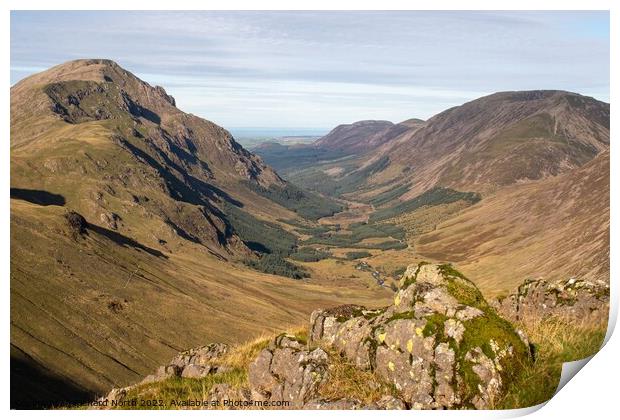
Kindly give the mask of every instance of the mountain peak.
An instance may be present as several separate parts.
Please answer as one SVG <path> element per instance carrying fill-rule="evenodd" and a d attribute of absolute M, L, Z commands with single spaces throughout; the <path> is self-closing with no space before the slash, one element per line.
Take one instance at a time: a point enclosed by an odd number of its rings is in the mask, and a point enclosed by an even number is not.
<path fill-rule="evenodd" d="M 315 146 L 322 147 L 346 153 L 358 153 L 368 149 L 378 141 L 382 140 L 382 134 L 395 125 L 392 122 L 383 120 L 363 120 L 348 124 L 342 124 L 336 127 L 327 134 L 315 142 Z"/>
<path fill-rule="evenodd" d="M 386 120 L 359 120 L 349 125 L 352 126 L 357 127 L 368 126 L 390 126 L 395 125 L 391 122 Z M 344 127 L 347 124 L 343 124 Z"/>
<path fill-rule="evenodd" d="M 73 80 L 92 81 L 98 82 L 113 81 L 115 75 L 118 80 L 133 76 L 112 60 L 106 59 L 77 59 L 60 64 L 42 72 L 31 76 L 18 83 L 15 87 L 25 84 L 42 84 Z"/>
<path fill-rule="evenodd" d="M 141 96 L 158 97 L 174 107 L 176 103 L 173 97 L 167 94 L 161 86 L 152 86 L 140 79 L 130 72 L 126 70 L 114 61 L 109 59 L 77 59 L 60 64 L 40 73 L 28 77 L 16 84 L 12 90 L 12 94 L 18 97 L 21 92 L 34 88 L 46 85 L 77 81 L 101 83 L 112 83 L 125 90 Z"/>
<path fill-rule="evenodd" d="M 561 90 L 525 90 L 523 91 L 506 91 L 498 92 L 476 99 L 471 102 L 495 101 L 516 102 L 526 102 L 549 101 L 551 104 L 559 101 L 566 100 L 570 103 L 579 102 L 577 103 L 588 102 L 601 102 L 593 98 L 573 92 Z"/>

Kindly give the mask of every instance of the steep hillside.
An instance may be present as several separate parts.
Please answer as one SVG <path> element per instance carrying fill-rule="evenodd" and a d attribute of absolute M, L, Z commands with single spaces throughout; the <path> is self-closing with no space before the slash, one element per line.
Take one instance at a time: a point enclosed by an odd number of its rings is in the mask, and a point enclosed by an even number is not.
<path fill-rule="evenodd" d="M 497 93 L 442 112 L 429 120 L 406 141 L 398 142 L 386 152 L 390 165 L 385 168 L 385 176 L 377 179 L 395 181 L 399 170 L 407 169 L 408 178 L 412 183 L 410 197 L 438 185 L 462 191 L 488 192 L 507 185 L 546 178 L 581 166 L 609 147 L 609 105 L 591 98 L 572 93 L 559 91 L 526 91 Z"/>
<path fill-rule="evenodd" d="M 425 257 L 457 262 L 465 274 L 477 278 L 477 285 L 490 294 L 500 294 L 511 290 L 518 285 L 523 278 L 542 276 L 550 280 L 557 281 L 575 277 L 596 282 L 603 281 L 609 282 L 609 168 L 609 152 L 605 151 L 580 169 L 538 182 L 512 186 L 502 190 L 453 218 L 439 225 L 435 231 L 422 235 L 415 244 L 416 252 Z"/>
<path fill-rule="evenodd" d="M 235 343 L 300 322 L 316 307 L 362 300 L 371 305 L 386 301 L 388 293 L 361 282 L 349 281 L 346 288 L 315 278 L 311 284 L 251 271 L 242 265 L 227 263 L 204 253 L 204 246 L 185 240 L 174 253 L 163 253 L 112 230 L 79 218 L 60 205 L 39 205 L 17 199 L 11 199 L 11 407 L 48 406 L 71 402 L 82 402 L 113 387 L 133 383 L 180 350 L 211 340 Z"/>
<path fill-rule="evenodd" d="M 152 87 L 108 60 L 78 60 L 61 65 L 21 81 L 11 89 L 11 186 L 22 190 L 43 191 L 62 195 L 68 205 L 77 210 L 87 218 L 114 230 L 128 234 L 146 244 L 158 247 L 181 236 L 202 244 L 214 253 L 222 255 L 248 252 L 230 228 L 224 216 L 217 207 L 218 202 L 236 200 L 225 191 L 244 179 L 264 186 L 284 185 L 283 181 L 258 158 L 239 146 L 228 132 L 212 123 L 178 110 L 173 99 L 161 87 Z"/>
<path fill-rule="evenodd" d="M 239 238 L 239 229 L 233 223 L 237 214 L 248 214 L 268 221 L 301 217 L 329 215 L 341 207 L 317 196 L 303 192 L 284 181 L 258 157 L 241 147 L 226 130 L 210 122 L 177 109 L 174 100 L 160 87 L 152 87 L 109 60 L 77 60 L 53 68 L 19 82 L 11 89 L 11 186 L 17 189 L 61 194 L 67 204 L 91 220 L 133 237 L 150 246 L 174 249 L 179 237 L 202 244 L 211 252 L 224 257 L 249 255 L 247 238 Z"/>
<path fill-rule="evenodd" d="M 286 183 L 258 157 L 241 147 L 226 130 L 206 120 L 180 111 L 161 87 L 153 87 L 109 60 L 76 60 L 25 79 L 11 88 L 11 371 L 14 405 L 47 405 L 84 396 L 132 381 L 181 348 L 198 344 L 208 336 L 234 342 L 272 328 L 279 328 L 304 317 L 321 301 L 336 302 L 359 296 L 380 300 L 386 292 L 363 281 L 351 281 L 345 291 L 319 275 L 309 284 L 252 270 L 245 265 L 278 274 L 299 274 L 302 269 L 282 258 L 295 250 L 297 239 L 280 220 L 298 220 L 332 214 L 342 206 Z"/>
<path fill-rule="evenodd" d="M 363 148 L 347 159 L 322 160 L 314 167 L 286 174 L 297 184 L 326 193 L 372 202 L 379 196 L 390 196 L 390 200 L 382 200 L 381 206 L 395 206 L 400 201 L 407 201 L 435 187 L 446 187 L 463 192 L 474 192 L 485 195 L 509 185 L 543 179 L 580 167 L 609 147 L 609 104 L 573 93 L 560 91 L 525 91 L 496 93 L 447 110 L 426 121 L 409 120 L 368 137 L 351 137 L 350 142 L 358 141 L 362 144 L 373 143 L 376 147 L 365 154 Z"/>
<path fill-rule="evenodd" d="M 344 154 L 363 153 L 373 149 L 407 129 L 404 125 L 396 125 L 388 121 L 384 121 L 366 120 L 348 124 L 339 125 L 323 137 L 314 142 L 314 146 L 331 150 L 343 152 Z"/>

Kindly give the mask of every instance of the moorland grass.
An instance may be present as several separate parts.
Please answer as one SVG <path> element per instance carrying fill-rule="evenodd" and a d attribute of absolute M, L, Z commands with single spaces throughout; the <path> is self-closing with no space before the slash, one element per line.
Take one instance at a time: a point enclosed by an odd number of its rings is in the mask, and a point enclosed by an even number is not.
<path fill-rule="evenodd" d="M 543 321 L 530 319 L 522 322 L 518 325 L 525 330 L 534 349 L 535 359 L 533 364 L 522 366 L 519 374 L 509 386 L 503 399 L 497 403 L 496 408 L 505 409 L 534 406 L 549 400 L 553 395 L 559 383 L 562 363 L 582 359 L 593 355 L 601 348 L 606 332 L 606 323 L 598 319 L 584 319 L 580 321 L 558 318 L 552 318 Z"/>

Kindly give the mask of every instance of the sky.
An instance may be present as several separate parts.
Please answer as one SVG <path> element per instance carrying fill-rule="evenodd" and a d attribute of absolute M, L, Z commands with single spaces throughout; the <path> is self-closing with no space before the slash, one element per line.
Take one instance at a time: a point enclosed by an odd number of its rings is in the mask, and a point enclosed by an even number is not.
<path fill-rule="evenodd" d="M 253 128 L 294 129 L 302 133 L 322 132 L 339 124 L 368 119 L 383 119 L 397 122 L 412 118 L 426 119 L 445 109 L 497 91 L 541 89 L 563 89 L 609 102 L 609 12 L 546 12 L 542 11 L 470 12 L 431 11 L 363 12 L 222 11 L 164 12 L 121 11 L 12 11 L 11 16 L 11 85 L 29 75 L 66 61 L 81 58 L 110 58 L 150 84 L 163 86 L 176 100 L 179 108 L 215 122 L 227 128 Z"/>

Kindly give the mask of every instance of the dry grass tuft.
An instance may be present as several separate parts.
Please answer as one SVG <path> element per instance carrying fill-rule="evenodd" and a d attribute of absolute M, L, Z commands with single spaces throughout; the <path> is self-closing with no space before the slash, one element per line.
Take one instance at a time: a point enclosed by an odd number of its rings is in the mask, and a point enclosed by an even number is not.
<path fill-rule="evenodd" d="M 523 365 L 518 378 L 508 387 L 506 395 L 499 403 L 497 408 L 507 409 L 533 406 L 549 400 L 557 388 L 561 374 L 561 363 L 582 359 L 594 354 L 601 348 L 606 332 L 606 319 L 602 320 L 598 317 L 579 320 L 552 318 L 543 321 L 532 319 L 525 320 L 518 326 L 525 330 L 535 350 L 535 362 L 531 365 Z"/>

